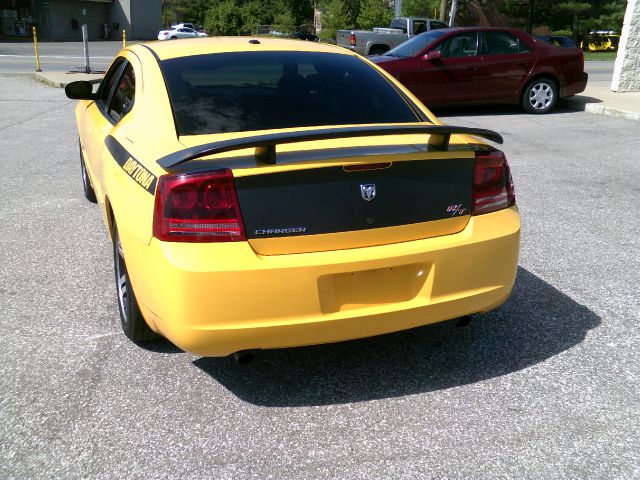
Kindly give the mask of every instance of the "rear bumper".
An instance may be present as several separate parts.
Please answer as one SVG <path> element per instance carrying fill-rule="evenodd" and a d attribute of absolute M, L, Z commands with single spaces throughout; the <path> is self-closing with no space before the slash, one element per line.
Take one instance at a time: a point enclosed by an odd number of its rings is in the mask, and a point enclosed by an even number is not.
<path fill-rule="evenodd" d="M 568 84 L 562 88 L 560 93 L 560 97 L 565 97 L 573 95 L 578 94 L 584 91 L 586 87 L 588 79 L 588 73 L 584 72 L 581 72 L 577 81 L 572 83 Z"/>
<path fill-rule="evenodd" d="M 141 260 L 127 263 L 133 286 L 146 321 L 180 348 L 200 355 L 223 356 L 240 350 L 287 347 L 349 340 L 402 330 L 493 309 L 506 300 L 514 284 L 519 250 L 520 221 L 517 207 L 472 218 L 465 229 L 458 234 L 395 244 L 338 251 L 268 256 L 257 255 L 246 242 L 213 244 L 164 243 L 153 239 L 149 246 L 129 240 L 129 258 Z"/>

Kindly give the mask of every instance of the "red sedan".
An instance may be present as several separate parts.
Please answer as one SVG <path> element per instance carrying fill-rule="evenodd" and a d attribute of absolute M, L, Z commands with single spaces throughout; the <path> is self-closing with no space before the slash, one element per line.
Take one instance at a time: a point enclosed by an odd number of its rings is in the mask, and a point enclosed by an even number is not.
<path fill-rule="evenodd" d="M 581 49 L 555 47 L 538 40 L 519 30 L 496 28 L 453 28 L 433 31 L 418 35 L 381 56 L 368 58 L 397 78 L 428 107 L 451 105 L 497 103 L 520 104 L 530 113 L 547 113 L 553 109 L 558 99 L 580 93 L 585 89 L 588 77 L 584 70 L 584 58 Z"/>

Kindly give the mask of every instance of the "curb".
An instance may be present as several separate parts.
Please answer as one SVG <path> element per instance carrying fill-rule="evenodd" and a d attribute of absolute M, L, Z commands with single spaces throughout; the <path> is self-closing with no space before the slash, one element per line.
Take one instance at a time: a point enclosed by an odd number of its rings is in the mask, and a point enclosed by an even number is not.
<path fill-rule="evenodd" d="M 0 72 L 0 77 L 8 77 L 29 78 L 33 78 L 35 73 L 33 72 Z"/>
<path fill-rule="evenodd" d="M 98 76 L 97 75 L 79 74 L 77 75 L 82 75 L 82 78 L 68 79 L 61 80 L 56 78 L 53 78 L 44 72 L 36 72 L 32 74 L 32 75 L 35 80 L 53 87 L 58 88 L 64 88 L 68 84 L 76 80 L 84 80 L 88 81 L 93 84 L 100 83 L 102 79 L 102 75 Z M 57 73 L 56 76 L 60 76 L 60 73 Z M 67 73 L 63 74 L 67 76 Z"/>
<path fill-rule="evenodd" d="M 54 78 L 46 72 L 0 72 L 0 77 L 19 78 L 31 78 L 44 84 L 57 88 L 64 88 L 67 84 L 77 80 L 86 80 L 93 84 L 99 84 L 104 76 L 101 74 L 87 74 L 79 73 L 80 77 L 76 78 L 64 79 L 63 80 Z M 62 72 L 55 72 L 55 76 L 59 77 L 62 75 L 72 75 L 72 73 Z"/>
<path fill-rule="evenodd" d="M 585 105 L 585 111 L 594 114 L 609 116 L 613 117 L 622 118 L 630 120 L 640 121 L 640 112 L 632 112 L 611 107 L 604 106 L 600 104 L 589 103 Z"/>

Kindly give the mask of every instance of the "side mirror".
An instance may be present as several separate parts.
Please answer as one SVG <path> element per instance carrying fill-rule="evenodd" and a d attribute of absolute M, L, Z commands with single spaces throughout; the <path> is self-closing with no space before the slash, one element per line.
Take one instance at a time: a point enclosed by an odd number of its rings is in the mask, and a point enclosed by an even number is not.
<path fill-rule="evenodd" d="M 69 83 L 65 87 L 65 92 L 66 96 L 70 99 L 87 100 L 91 100 L 95 98 L 93 94 L 93 86 L 91 82 L 87 81 L 77 81 Z"/>
<path fill-rule="evenodd" d="M 423 56 L 423 60 L 428 61 L 433 61 L 441 58 L 441 51 L 437 50 L 433 51 L 432 51 L 427 54 Z"/>

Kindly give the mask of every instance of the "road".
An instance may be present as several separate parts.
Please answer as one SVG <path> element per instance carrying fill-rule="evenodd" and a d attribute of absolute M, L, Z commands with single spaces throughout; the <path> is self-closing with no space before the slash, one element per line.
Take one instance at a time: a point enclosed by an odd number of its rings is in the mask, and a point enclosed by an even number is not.
<path fill-rule="evenodd" d="M 41 63 L 41 69 L 45 71 L 66 71 L 80 69 L 84 69 L 84 52 L 82 42 L 39 42 L 39 52 Z M 36 63 L 33 43 L 23 42 L 0 42 L 0 73 L 19 73 L 34 72 Z M 89 43 L 90 67 L 96 70 L 105 70 L 122 47 L 122 41 L 98 41 Z"/>
<path fill-rule="evenodd" d="M 83 44 L 79 42 L 41 42 L 39 46 L 41 62 L 41 68 L 45 71 L 52 71 L 56 70 L 65 71 L 84 68 L 84 61 Z M 16 43 L 0 42 L 0 74 L 14 72 L 33 72 L 35 68 L 35 57 L 33 45 L 29 43 Z M 121 41 L 98 41 L 89 43 L 90 61 L 91 68 L 104 70 L 110 63 L 112 59 L 122 47 Z M 590 75 L 589 81 L 598 84 L 610 84 L 613 70 L 613 62 L 587 61 L 584 68 Z"/>
<path fill-rule="evenodd" d="M 562 109 L 547 116 L 524 115 L 518 108 L 441 111 L 447 123 L 495 129 L 505 136 L 504 149 L 512 167 L 523 222 L 520 264 L 515 290 L 505 305 L 459 329 L 451 322 L 380 337 L 339 344 L 261 352 L 253 363 L 239 367 L 230 359 L 198 358 L 164 343 L 144 349 L 129 342 L 120 331 L 109 241 L 97 207 L 83 200 L 72 103 L 61 92 L 28 79 L 0 78 L 0 149 L 3 153 L 3 176 L 0 185 L 0 341 L 0 478 L 42 479 L 47 478 L 295 479 L 510 478 L 639 478 L 640 470 L 638 415 L 640 408 L 640 333 L 638 191 L 640 139 L 635 122 Z"/>
<path fill-rule="evenodd" d="M 598 86 L 611 86 L 614 63 L 613 61 L 585 61 L 585 70 L 589 75 L 589 79 L 588 81 L 589 85 Z"/>

